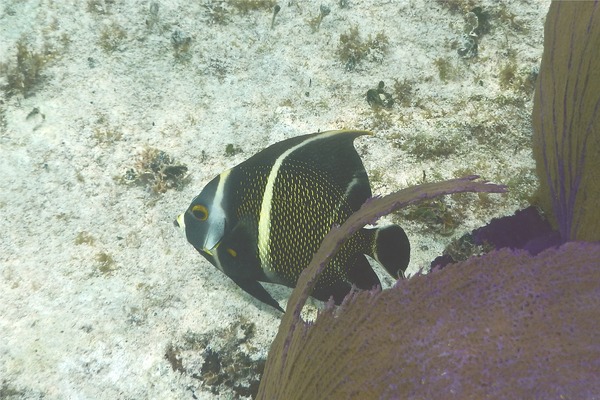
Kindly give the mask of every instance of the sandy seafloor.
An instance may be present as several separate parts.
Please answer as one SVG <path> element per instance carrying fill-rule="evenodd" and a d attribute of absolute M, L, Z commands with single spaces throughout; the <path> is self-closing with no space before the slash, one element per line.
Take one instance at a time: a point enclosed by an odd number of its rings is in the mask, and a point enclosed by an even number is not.
<path fill-rule="evenodd" d="M 355 141 L 378 195 L 418 183 L 476 173 L 491 181 L 511 184 L 511 194 L 444 200 L 445 210 L 461 210 L 457 227 L 436 229 L 419 220 L 406 221 L 397 213 L 386 220 L 403 224 L 413 244 L 411 272 L 427 267 L 450 241 L 498 216 L 506 215 L 525 205 L 536 184 L 530 145 L 531 82 L 541 57 L 544 19 L 549 1 L 471 1 L 489 16 L 489 30 L 477 37 L 478 57 L 466 59 L 457 54 L 467 23 L 465 1 L 442 2 L 413 0 L 283 1 L 272 30 L 272 10 L 263 8 L 244 13 L 236 2 L 214 0 L 153 2 L 136 0 L 3 0 L 0 5 L 0 298 L 0 399 L 224 399 L 246 397 L 249 386 L 278 328 L 279 314 L 248 296 L 194 251 L 171 222 L 212 177 L 276 141 L 319 130 L 353 128 L 373 130 L 376 135 Z M 150 184 L 127 184 L 127 170 L 140 167 L 140 158 L 147 147 L 161 150 L 188 169 L 189 176 L 184 186 L 156 194 Z M 363 42 L 383 32 L 388 42 L 386 51 L 371 48 L 353 68 L 339 55 L 340 36 L 356 26 Z M 396 100 L 391 109 L 375 110 L 366 102 L 366 91 L 377 87 L 379 80 Z M 331 9 L 316 31 L 310 26 L 322 3 Z M 269 287 L 284 306 L 289 289 Z M 24 89 L 16 77 L 20 72 L 33 77 Z M 37 56 L 39 73 L 26 70 Z M 228 143 L 239 153 L 225 154 Z M 17 42 L 25 46 L 18 61 Z"/>

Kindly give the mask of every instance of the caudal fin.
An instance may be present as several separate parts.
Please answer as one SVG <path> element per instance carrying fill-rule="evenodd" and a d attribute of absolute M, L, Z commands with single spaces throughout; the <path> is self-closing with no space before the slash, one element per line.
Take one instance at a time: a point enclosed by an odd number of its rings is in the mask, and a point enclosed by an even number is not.
<path fill-rule="evenodd" d="M 397 225 L 391 225 L 386 227 L 378 228 L 375 233 L 374 254 L 375 259 L 388 271 L 388 273 L 397 279 L 404 277 L 404 273 L 409 264 L 410 256 L 410 244 L 407 236 L 403 229 Z"/>

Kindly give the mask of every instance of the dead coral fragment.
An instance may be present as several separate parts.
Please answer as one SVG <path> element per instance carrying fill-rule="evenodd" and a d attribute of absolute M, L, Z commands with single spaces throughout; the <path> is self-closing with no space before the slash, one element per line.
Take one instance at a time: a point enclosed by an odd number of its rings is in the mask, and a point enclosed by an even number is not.
<path fill-rule="evenodd" d="M 148 12 L 148 16 L 146 20 L 146 26 L 151 30 L 159 26 L 159 11 L 160 5 L 156 2 L 152 2 L 149 7 Z"/>
<path fill-rule="evenodd" d="M 188 168 L 184 165 L 180 165 L 176 164 L 173 158 L 163 151 L 150 147 L 146 147 L 140 156 L 134 167 L 127 170 L 122 178 L 118 179 L 127 184 L 143 186 L 149 189 L 154 193 L 163 193 L 172 188 L 179 189 L 183 187 L 187 182 L 187 172 Z"/>

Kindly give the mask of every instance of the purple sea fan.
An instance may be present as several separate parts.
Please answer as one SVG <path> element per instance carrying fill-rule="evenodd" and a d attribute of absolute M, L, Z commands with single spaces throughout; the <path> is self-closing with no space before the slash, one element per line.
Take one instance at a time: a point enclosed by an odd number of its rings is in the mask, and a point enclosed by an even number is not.
<path fill-rule="evenodd" d="M 557 232 L 553 230 L 548 222 L 538 211 L 536 207 L 531 206 L 521 210 L 516 211 L 514 215 L 493 219 L 488 225 L 478 228 L 472 232 L 473 243 L 477 245 L 489 245 L 497 250 L 506 247 L 513 249 L 526 249 L 530 254 L 535 255 L 548 247 L 555 246 L 560 244 L 560 238 Z"/>
<path fill-rule="evenodd" d="M 600 317 L 600 243 L 570 242 L 558 248 L 549 249 L 534 257 L 526 252 L 504 249 L 449 266 L 444 269 L 399 282 L 394 288 L 377 293 L 365 291 L 352 294 L 339 309 L 327 309 L 310 325 L 302 324 L 303 329 L 280 332 L 271 349 L 257 398 L 270 400 L 317 399 L 590 399 L 600 398 L 600 333 L 596 325 Z"/>
<path fill-rule="evenodd" d="M 547 212 L 553 214 L 563 241 L 575 240 L 600 241 L 600 140 L 600 1 L 583 2 L 553 1 L 545 22 L 544 50 L 534 98 L 533 119 L 534 134 L 533 143 L 538 175 L 540 180 L 543 205 Z"/>

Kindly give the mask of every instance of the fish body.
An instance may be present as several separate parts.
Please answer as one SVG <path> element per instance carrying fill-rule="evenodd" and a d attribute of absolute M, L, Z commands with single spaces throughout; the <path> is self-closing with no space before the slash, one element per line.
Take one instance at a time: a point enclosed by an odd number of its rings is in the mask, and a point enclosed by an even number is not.
<path fill-rule="evenodd" d="M 184 213 L 178 217 L 177 224 L 184 229 L 187 239 L 205 258 L 247 292 L 263 302 L 283 311 L 279 305 L 259 282 L 268 282 L 294 287 L 303 269 L 307 267 L 325 236 L 333 226 L 340 225 L 371 196 L 369 180 L 361 160 L 353 145 L 354 138 L 371 133 L 364 131 L 337 130 L 305 135 L 285 140 L 270 146 L 238 165 L 222 173 L 209 182 Z M 326 301 L 332 296 L 338 305 L 354 285 L 360 289 L 371 289 L 381 283 L 364 255 L 369 255 L 380 261 L 389 273 L 396 277 L 402 276 L 408 264 L 410 253 L 410 244 L 402 228 L 395 224 L 387 227 L 361 230 L 349 238 L 321 275 L 312 294 L 315 298 Z"/>

